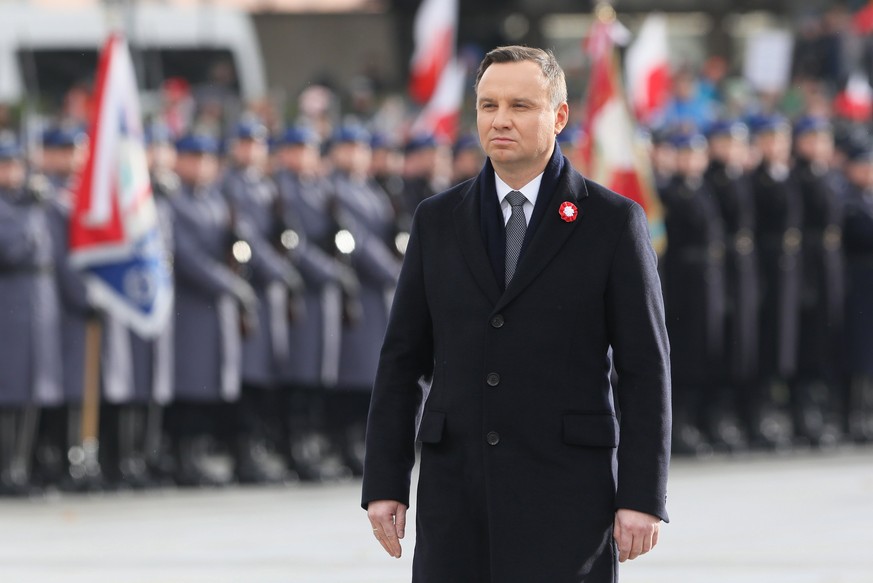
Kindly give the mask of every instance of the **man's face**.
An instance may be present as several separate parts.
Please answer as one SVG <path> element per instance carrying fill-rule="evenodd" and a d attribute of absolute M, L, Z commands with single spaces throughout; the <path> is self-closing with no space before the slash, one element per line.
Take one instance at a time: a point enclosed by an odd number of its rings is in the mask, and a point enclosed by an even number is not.
<path fill-rule="evenodd" d="M 189 153 L 183 153 L 178 155 L 175 167 L 176 172 L 184 183 L 195 186 L 201 186 L 209 183 L 214 180 L 217 173 L 218 167 L 217 158 L 211 154 Z"/>
<path fill-rule="evenodd" d="M 235 163 L 240 166 L 244 167 L 255 166 L 261 168 L 265 166 L 268 156 L 268 150 L 267 145 L 264 141 L 251 139 L 240 139 L 234 142 L 232 153 Z"/>
<path fill-rule="evenodd" d="M 486 153 L 497 166 L 522 169 L 531 166 L 545 165 L 551 153 L 555 137 L 566 125 L 568 113 L 567 103 L 562 103 L 556 108 L 552 106 L 548 84 L 539 66 L 531 61 L 492 64 L 483 74 L 477 89 L 477 124 L 480 141 Z"/>
<path fill-rule="evenodd" d="M 0 159 L 0 188 L 14 189 L 18 188 L 23 184 L 25 175 L 23 166 L 20 160 L 14 158 L 12 159 Z"/>

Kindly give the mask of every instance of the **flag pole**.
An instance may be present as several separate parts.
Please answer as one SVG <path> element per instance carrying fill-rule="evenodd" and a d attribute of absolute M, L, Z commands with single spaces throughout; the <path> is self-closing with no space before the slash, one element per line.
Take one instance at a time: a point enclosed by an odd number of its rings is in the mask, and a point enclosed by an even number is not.
<path fill-rule="evenodd" d="M 95 480 L 100 477 L 101 470 L 99 462 L 99 430 L 100 408 L 100 362 L 102 339 L 102 324 L 99 317 L 89 317 L 86 324 L 85 336 L 84 377 L 83 394 L 81 420 L 81 441 L 84 454 L 81 461 L 84 477 L 90 480 Z"/>

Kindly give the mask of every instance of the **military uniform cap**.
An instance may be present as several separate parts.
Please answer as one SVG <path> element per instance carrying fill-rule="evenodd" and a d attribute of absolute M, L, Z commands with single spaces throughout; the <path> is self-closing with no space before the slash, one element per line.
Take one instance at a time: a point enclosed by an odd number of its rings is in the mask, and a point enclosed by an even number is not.
<path fill-rule="evenodd" d="M 268 131 L 265 125 L 256 120 L 243 120 L 237 126 L 234 135 L 235 138 L 239 140 L 266 140 L 268 136 Z"/>
<path fill-rule="evenodd" d="M 277 140 L 278 144 L 282 146 L 309 145 L 318 145 L 320 141 L 318 134 L 311 128 L 304 126 L 291 126 L 285 130 Z"/>
<path fill-rule="evenodd" d="M 472 149 L 477 150 L 481 148 L 479 140 L 477 136 L 468 132 L 467 134 L 463 134 L 458 138 L 453 146 L 453 153 L 456 155 L 463 151 Z"/>
<path fill-rule="evenodd" d="M 407 154 L 416 152 L 420 150 L 436 148 L 438 144 L 436 138 L 431 134 L 420 134 L 412 136 L 408 139 L 404 149 Z"/>
<path fill-rule="evenodd" d="M 76 146 L 82 143 L 86 137 L 86 133 L 82 128 L 75 126 L 62 125 L 49 128 L 42 133 L 42 141 L 43 147 L 50 148 L 68 148 Z"/>
<path fill-rule="evenodd" d="M 582 133 L 576 128 L 572 128 L 567 126 L 558 134 L 556 139 L 559 145 L 578 145 Z"/>
<path fill-rule="evenodd" d="M 217 154 L 219 150 L 218 143 L 214 138 L 208 135 L 192 133 L 184 136 L 177 141 L 175 145 L 177 151 L 181 154 Z"/>
<path fill-rule="evenodd" d="M 749 133 L 749 127 L 743 122 L 735 120 L 719 120 L 710 125 L 707 129 L 706 134 L 707 138 L 711 139 L 715 137 L 724 136 L 728 136 L 737 139 L 744 139 L 748 137 Z"/>
<path fill-rule="evenodd" d="M 808 133 L 829 132 L 833 131 L 830 123 L 827 119 L 820 116 L 804 116 L 797 120 L 794 126 L 794 132 L 795 136 L 800 136 Z"/>
<path fill-rule="evenodd" d="M 356 143 L 369 145 L 370 141 L 370 133 L 362 127 L 355 125 L 343 125 L 332 136 L 332 144 L 351 143 Z"/>
<path fill-rule="evenodd" d="M 687 149 L 698 150 L 705 149 L 707 145 L 707 140 L 702 134 L 696 133 L 681 133 L 673 136 L 671 140 L 672 145 L 677 149 L 682 150 Z"/>
<path fill-rule="evenodd" d="M 752 134 L 757 135 L 764 133 L 770 133 L 780 131 L 790 131 L 791 127 L 787 119 L 781 115 L 775 114 L 770 115 L 764 114 L 757 114 L 747 119 L 747 124 Z"/>

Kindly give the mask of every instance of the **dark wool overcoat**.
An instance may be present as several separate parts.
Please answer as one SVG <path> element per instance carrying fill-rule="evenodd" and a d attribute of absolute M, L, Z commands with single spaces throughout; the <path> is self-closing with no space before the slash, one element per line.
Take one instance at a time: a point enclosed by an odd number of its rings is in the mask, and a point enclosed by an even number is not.
<path fill-rule="evenodd" d="M 417 436 L 422 443 L 413 583 L 604 583 L 617 581 L 617 556 L 612 534 L 615 509 L 628 507 L 667 519 L 665 504 L 670 428 L 669 354 L 656 258 L 649 241 L 646 218 L 640 206 L 580 176 L 556 149 L 544 176 L 518 267 L 508 288 L 502 290 L 503 226 L 490 161 L 478 177 L 422 202 L 417 212 L 382 351 L 370 409 L 362 505 L 381 498 L 409 503 L 410 475 L 415 457 L 415 420 L 420 401 L 419 378 L 433 376 Z M 558 214 L 564 201 L 578 206 L 578 219 L 567 223 Z M 610 386 L 608 347 L 613 346 L 619 386 Z"/>

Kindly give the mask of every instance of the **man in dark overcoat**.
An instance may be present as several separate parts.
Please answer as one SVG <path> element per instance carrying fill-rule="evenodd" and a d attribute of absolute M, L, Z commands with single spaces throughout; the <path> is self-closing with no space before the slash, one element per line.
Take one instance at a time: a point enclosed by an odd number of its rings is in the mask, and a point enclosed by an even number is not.
<path fill-rule="evenodd" d="M 374 535 L 390 555 L 398 557 L 405 532 L 421 378 L 432 380 L 417 436 L 422 445 L 413 582 L 418 583 L 529 583 L 533 581 L 603 583 L 616 581 L 619 561 L 636 558 L 656 545 L 660 522 L 667 519 L 665 504 L 670 441 L 669 355 L 660 285 L 644 212 L 638 205 L 582 177 L 571 167 L 554 141 L 569 119 L 564 75 L 551 53 L 524 47 L 501 47 L 485 55 L 476 80 L 478 131 L 489 160 L 479 176 L 422 202 L 417 211 L 381 354 L 369 415 L 363 493 Z M 618 386 L 610 386 L 608 347 L 613 347 Z"/>

